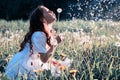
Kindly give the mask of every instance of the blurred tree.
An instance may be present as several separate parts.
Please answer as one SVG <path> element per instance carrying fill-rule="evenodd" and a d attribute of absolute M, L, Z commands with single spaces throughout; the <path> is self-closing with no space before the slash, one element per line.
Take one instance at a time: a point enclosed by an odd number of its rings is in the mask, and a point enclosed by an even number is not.
<path fill-rule="evenodd" d="M 38 5 L 44 5 L 55 12 L 56 16 L 57 14 L 57 8 L 62 8 L 63 10 L 62 14 L 61 12 L 60 20 L 67 19 L 71 19 L 78 18 L 86 20 L 90 20 L 93 19 L 91 20 L 107 19 L 120 20 L 120 7 L 119 9 L 120 5 L 120 0 L 0 0 L 0 18 L 3 19 L 9 20 L 14 19 L 28 19 L 30 14 L 34 8 L 35 9 Z"/>

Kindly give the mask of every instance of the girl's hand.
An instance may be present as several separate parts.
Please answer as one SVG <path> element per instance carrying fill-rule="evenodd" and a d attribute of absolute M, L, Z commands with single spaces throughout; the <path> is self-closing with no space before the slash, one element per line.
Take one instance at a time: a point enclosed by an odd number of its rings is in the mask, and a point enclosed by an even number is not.
<path fill-rule="evenodd" d="M 51 45 L 56 46 L 58 45 L 58 44 L 62 42 L 63 38 L 64 37 L 60 34 L 55 37 L 51 37 L 47 40 L 47 44 L 48 42 L 49 46 L 53 46 Z"/>
<path fill-rule="evenodd" d="M 60 34 L 56 36 L 56 39 L 58 44 L 62 42 L 63 38 L 64 37 Z"/>

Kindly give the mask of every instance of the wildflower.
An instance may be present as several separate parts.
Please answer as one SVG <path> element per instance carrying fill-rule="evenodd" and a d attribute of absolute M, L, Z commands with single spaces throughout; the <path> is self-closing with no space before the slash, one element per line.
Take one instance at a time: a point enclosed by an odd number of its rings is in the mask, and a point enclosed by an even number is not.
<path fill-rule="evenodd" d="M 2 43 L 6 40 L 5 39 L 4 37 L 0 39 L 0 43 Z"/>
<path fill-rule="evenodd" d="M 66 57 L 67 55 L 63 53 L 61 53 L 60 56 L 62 57 Z"/>
<path fill-rule="evenodd" d="M 5 34 L 9 34 L 10 32 L 8 29 L 5 33 Z"/>
<path fill-rule="evenodd" d="M 41 69 L 37 69 L 39 70 L 33 70 L 33 72 L 42 72 L 44 70 Z"/>
<path fill-rule="evenodd" d="M 83 31 L 82 27 L 79 31 L 82 32 L 83 32 Z"/>
<path fill-rule="evenodd" d="M 114 35 L 110 35 L 110 37 L 114 39 Z"/>
<path fill-rule="evenodd" d="M 52 63 L 54 66 L 59 65 L 60 65 L 60 63 L 56 61 L 52 61 Z"/>
<path fill-rule="evenodd" d="M 119 41 L 120 40 L 120 36 L 118 35 L 116 35 L 116 37 Z"/>
<path fill-rule="evenodd" d="M 76 73 L 79 71 L 75 69 L 73 69 L 69 71 L 71 74 Z"/>
<path fill-rule="evenodd" d="M 23 30 L 21 28 L 20 33 L 23 33 Z"/>
<path fill-rule="evenodd" d="M 0 38 L 2 38 L 2 34 L 0 32 Z"/>
<path fill-rule="evenodd" d="M 111 58 L 116 58 L 120 59 L 119 57 L 115 56 L 111 56 Z"/>
<path fill-rule="evenodd" d="M 79 32 L 73 32 L 73 35 L 74 39 L 78 39 L 79 41 L 80 37 Z"/>
<path fill-rule="evenodd" d="M 104 41 L 108 38 L 104 35 L 103 35 L 99 38 L 103 41 Z"/>
<path fill-rule="evenodd" d="M 116 56 L 111 56 L 111 58 L 116 58 Z"/>
<path fill-rule="evenodd" d="M 58 66 L 58 69 L 61 70 L 65 70 L 66 68 L 66 66 L 62 65 Z"/>
<path fill-rule="evenodd" d="M 58 13 L 61 13 L 62 11 L 61 7 L 60 9 L 59 7 L 57 10 Z"/>
<path fill-rule="evenodd" d="M 117 47 L 120 47 L 120 42 L 115 42 L 115 46 Z"/>
<path fill-rule="evenodd" d="M 92 42 L 90 36 L 83 36 L 85 37 L 81 37 L 79 44 L 82 45 L 85 43 L 90 43 L 91 45 Z"/>

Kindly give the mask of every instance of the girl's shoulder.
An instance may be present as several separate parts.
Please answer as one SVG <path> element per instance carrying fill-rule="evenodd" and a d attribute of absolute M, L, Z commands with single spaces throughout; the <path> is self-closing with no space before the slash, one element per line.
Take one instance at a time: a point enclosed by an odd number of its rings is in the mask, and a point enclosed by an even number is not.
<path fill-rule="evenodd" d="M 45 33 L 40 31 L 37 31 L 32 34 L 32 38 L 46 38 L 46 37 Z"/>
<path fill-rule="evenodd" d="M 38 31 L 34 32 L 32 36 L 45 36 L 45 33 L 41 31 Z"/>

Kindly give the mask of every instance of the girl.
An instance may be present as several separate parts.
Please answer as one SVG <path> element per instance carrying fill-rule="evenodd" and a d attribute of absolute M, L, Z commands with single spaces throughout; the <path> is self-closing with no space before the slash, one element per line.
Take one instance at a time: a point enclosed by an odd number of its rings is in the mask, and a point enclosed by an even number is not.
<path fill-rule="evenodd" d="M 14 79 L 18 76 L 19 72 L 21 74 L 29 74 L 31 76 L 35 77 L 35 73 L 34 70 L 40 69 L 42 67 L 43 69 L 47 69 L 48 65 L 47 62 L 49 58 L 52 54 L 54 50 L 56 45 L 62 41 L 62 39 L 60 35 L 59 35 L 55 38 L 53 38 L 54 34 L 54 30 L 53 30 L 52 26 L 56 19 L 56 17 L 54 13 L 44 6 L 38 6 L 33 12 L 30 18 L 30 23 L 29 32 L 26 34 L 24 39 L 20 46 L 21 48 L 19 52 L 15 54 L 11 60 L 10 61 L 6 68 L 5 72 L 10 79 Z"/>

